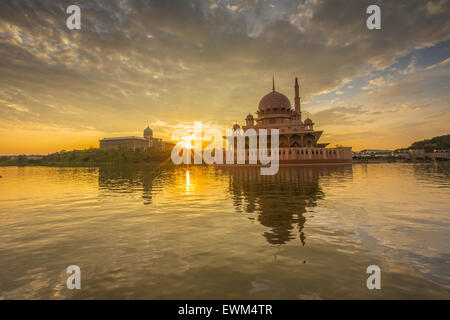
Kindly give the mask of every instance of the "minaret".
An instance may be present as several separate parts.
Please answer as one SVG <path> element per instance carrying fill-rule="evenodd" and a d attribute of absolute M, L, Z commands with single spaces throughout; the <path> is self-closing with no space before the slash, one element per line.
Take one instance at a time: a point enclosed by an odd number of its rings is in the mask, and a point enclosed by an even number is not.
<path fill-rule="evenodd" d="M 299 119 L 301 120 L 300 100 L 299 93 L 299 86 L 297 76 L 295 79 L 295 111 L 297 111 L 299 115 Z"/>

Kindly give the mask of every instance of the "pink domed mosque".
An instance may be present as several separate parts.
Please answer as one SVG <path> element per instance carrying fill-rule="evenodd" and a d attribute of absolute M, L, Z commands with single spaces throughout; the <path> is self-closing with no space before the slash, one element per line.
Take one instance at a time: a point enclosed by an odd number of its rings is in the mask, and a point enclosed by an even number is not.
<path fill-rule="evenodd" d="M 295 89 L 294 109 L 292 109 L 289 98 L 283 94 L 275 91 L 275 84 L 273 79 L 273 84 L 272 91 L 264 96 L 260 101 L 256 113 L 256 119 L 250 112 L 245 119 L 245 125 L 242 126 L 243 132 L 248 129 L 266 129 L 270 132 L 270 129 L 279 129 L 279 160 L 280 164 L 329 164 L 352 163 L 352 154 L 351 147 L 347 147 L 325 148 L 329 143 L 318 143 L 323 131 L 319 130 L 314 130 L 314 123 L 310 118 L 306 118 L 303 122 L 302 117 L 298 79 L 295 78 L 294 91 Z M 237 123 L 232 126 L 234 131 L 238 130 L 242 127 Z"/>

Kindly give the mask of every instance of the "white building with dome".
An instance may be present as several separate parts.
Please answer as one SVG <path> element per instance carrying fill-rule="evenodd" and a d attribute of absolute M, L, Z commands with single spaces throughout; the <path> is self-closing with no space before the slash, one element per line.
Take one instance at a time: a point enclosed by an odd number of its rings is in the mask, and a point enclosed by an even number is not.
<path fill-rule="evenodd" d="M 279 158 L 280 164 L 319 164 L 352 163 L 352 156 L 351 147 L 325 148 L 329 144 L 318 142 L 323 132 L 322 130 L 314 130 L 314 122 L 309 118 L 302 120 L 301 102 L 299 92 L 298 78 L 295 78 L 295 82 L 294 89 L 295 93 L 294 102 L 294 108 L 292 109 L 289 98 L 283 94 L 276 91 L 274 80 L 272 90 L 260 100 L 255 118 L 250 112 L 245 119 L 245 123 L 242 127 L 241 133 L 249 129 L 255 129 L 257 133 L 259 129 L 267 129 L 268 133 L 272 129 L 279 129 Z M 232 126 L 234 131 L 241 129 L 240 124 L 236 123 Z M 246 145 L 246 164 L 248 160 L 248 145 Z"/>
<path fill-rule="evenodd" d="M 174 144 L 169 142 L 164 141 L 160 138 L 153 138 L 153 131 L 148 125 L 143 132 L 143 137 L 130 136 L 126 137 L 120 137 L 104 138 L 99 141 L 100 149 L 107 149 L 117 147 L 122 147 L 134 149 L 139 148 L 147 149 L 150 148 L 159 148 L 163 149 L 170 148 L 174 146 Z"/>

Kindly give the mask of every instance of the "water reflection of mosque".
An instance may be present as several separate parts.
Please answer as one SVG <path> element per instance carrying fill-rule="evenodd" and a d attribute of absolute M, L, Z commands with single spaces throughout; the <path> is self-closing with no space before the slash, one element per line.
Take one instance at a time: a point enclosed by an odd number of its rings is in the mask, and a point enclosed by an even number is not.
<path fill-rule="evenodd" d="M 337 166 L 285 167 L 280 168 L 278 174 L 271 176 L 260 176 L 260 168 L 246 167 L 230 167 L 217 169 L 220 175 L 224 174 L 228 176 L 228 191 L 236 211 L 244 213 L 250 213 L 249 219 L 254 219 L 268 229 L 262 234 L 270 244 L 283 244 L 298 238 L 304 246 L 306 242 L 306 236 L 303 230 L 306 222 L 305 214 L 308 208 L 316 207 L 318 201 L 325 196 L 321 186 L 321 179 L 337 175 L 342 176 L 352 174 L 352 165 Z M 98 178 L 100 190 L 105 192 L 104 196 L 115 196 L 120 193 L 127 194 L 141 194 L 144 204 L 152 204 L 154 194 L 162 189 L 162 183 L 175 183 L 173 176 L 174 172 L 170 170 L 157 172 L 140 168 L 100 167 Z"/>
<path fill-rule="evenodd" d="M 261 176 L 259 168 L 242 167 L 221 169 L 229 173 L 229 192 L 237 211 L 247 213 L 256 213 L 256 220 L 269 229 L 263 235 L 270 244 L 284 244 L 299 237 L 300 242 L 305 246 L 306 236 L 303 231 L 306 220 L 304 215 L 309 207 L 316 207 L 317 201 L 325 197 L 319 181 L 321 177 L 336 174 L 347 174 L 352 172 L 352 166 L 344 165 L 345 166 L 315 167 L 281 167 L 277 175 L 271 176 Z"/>
<path fill-rule="evenodd" d="M 123 167 L 124 168 L 110 167 L 100 167 L 98 176 L 99 186 L 100 190 L 106 190 L 113 193 L 135 193 L 142 192 L 143 204 L 151 204 L 156 182 L 156 188 L 159 189 L 155 178 L 159 172 L 155 172 L 155 170 L 143 170 L 143 168 Z"/>

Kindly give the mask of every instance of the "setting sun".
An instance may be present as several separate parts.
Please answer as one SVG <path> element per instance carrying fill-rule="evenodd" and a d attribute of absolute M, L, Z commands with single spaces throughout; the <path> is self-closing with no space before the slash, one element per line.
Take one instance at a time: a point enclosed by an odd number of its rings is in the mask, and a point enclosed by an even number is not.
<path fill-rule="evenodd" d="M 193 135 L 188 135 L 190 136 L 181 137 L 179 140 L 178 145 L 180 145 L 184 148 L 188 149 L 192 149 L 194 148 L 194 144 L 195 136 Z"/>

